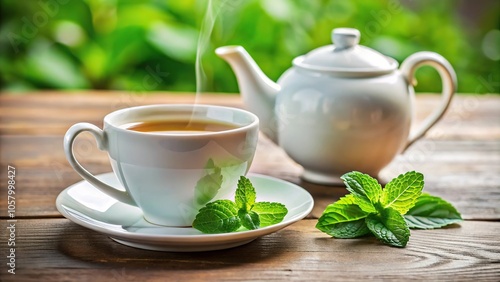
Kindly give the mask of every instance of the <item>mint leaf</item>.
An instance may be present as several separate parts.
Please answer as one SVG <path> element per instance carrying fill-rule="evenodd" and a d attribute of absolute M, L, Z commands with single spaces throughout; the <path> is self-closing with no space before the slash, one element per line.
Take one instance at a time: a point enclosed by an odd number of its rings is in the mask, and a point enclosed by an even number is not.
<path fill-rule="evenodd" d="M 407 213 L 404 217 L 409 227 L 409 228 L 424 229 L 430 229 L 439 228 L 451 224 L 462 221 L 462 218 L 460 214 L 450 203 L 438 197 L 427 194 L 422 194 L 417 200 L 415 204 Z"/>
<path fill-rule="evenodd" d="M 355 171 L 348 173 L 344 174 L 341 178 L 344 182 L 348 191 L 350 191 L 354 197 L 356 202 L 360 208 L 364 211 L 368 213 L 372 213 L 377 211 L 376 207 L 375 207 L 379 200 L 382 193 L 382 189 L 380 185 L 377 180 L 366 174 Z"/>
<path fill-rule="evenodd" d="M 355 220 L 366 217 L 369 214 L 362 210 L 361 210 L 359 206 L 357 205 L 355 197 L 351 194 L 349 194 L 341 198 L 333 204 L 328 205 L 323 213 L 323 215 L 327 214 L 333 216 L 338 217 L 340 220 L 345 221 Z"/>
<path fill-rule="evenodd" d="M 406 214 L 409 209 L 413 207 L 418 197 L 419 197 L 424 186 L 424 179 L 423 174 L 414 171 L 410 171 L 397 177 L 389 182 L 385 187 L 382 193 L 381 202 L 384 208 L 390 207 L 396 210 L 401 214 Z"/>
<path fill-rule="evenodd" d="M 380 214 L 371 214 L 366 218 L 366 222 L 367 226 L 376 237 L 384 243 L 392 246 L 401 247 L 405 247 L 409 239 L 410 231 L 406 223 L 404 218 L 398 211 L 390 207 L 382 210 Z"/>
<path fill-rule="evenodd" d="M 272 202 L 258 202 L 253 205 L 252 211 L 258 213 L 260 220 L 260 227 L 263 227 L 271 225 L 276 224 L 282 221 L 288 212 L 286 206 L 280 203 Z"/>
<path fill-rule="evenodd" d="M 200 209 L 198 214 L 193 222 L 193 227 L 199 230 L 204 233 L 208 233 L 212 234 L 217 233 L 224 233 L 236 231 L 241 225 L 240 220 L 238 216 L 238 210 L 235 203 L 229 200 L 217 200 L 217 201 L 209 203 L 204 207 Z"/>
<path fill-rule="evenodd" d="M 205 174 L 197 183 L 195 189 L 195 199 L 197 204 L 201 206 L 207 203 L 215 197 L 222 185 L 223 180 L 223 176 L 221 172 L 221 168 L 215 165 L 212 159 L 209 159 L 205 167 Z"/>
<path fill-rule="evenodd" d="M 350 194 L 341 198 L 336 202 L 327 206 L 321 217 L 318 219 L 318 223 L 316 224 L 316 228 L 325 233 L 337 238 L 355 238 L 369 233 L 370 231 L 366 226 L 364 219 L 369 215 L 359 207 L 356 203 L 355 195 Z"/>
<path fill-rule="evenodd" d="M 361 219 L 347 222 L 341 222 L 333 224 L 328 223 L 327 219 L 324 219 L 323 222 L 327 224 L 317 224 L 316 228 L 325 233 L 331 236 L 336 238 L 347 239 L 360 237 L 370 233 L 370 231 L 367 226 L 365 219 Z"/>
<path fill-rule="evenodd" d="M 256 212 L 252 211 L 246 212 L 245 210 L 241 209 L 238 211 L 238 215 L 240 219 L 243 226 L 249 230 L 259 229 L 260 225 L 260 220 L 259 216 Z"/>
<path fill-rule="evenodd" d="M 249 179 L 243 176 L 241 176 L 238 182 L 238 183 L 235 196 L 235 202 L 237 206 L 238 209 L 243 209 L 248 212 L 249 211 L 250 211 L 255 203 L 256 195 L 255 189 Z"/>

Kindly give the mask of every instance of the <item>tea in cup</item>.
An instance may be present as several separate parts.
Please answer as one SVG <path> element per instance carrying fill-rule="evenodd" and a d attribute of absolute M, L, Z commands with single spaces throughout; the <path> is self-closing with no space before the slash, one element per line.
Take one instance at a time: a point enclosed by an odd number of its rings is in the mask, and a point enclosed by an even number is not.
<path fill-rule="evenodd" d="M 253 159 L 257 145 L 259 120 L 254 114 L 237 108 L 207 105 L 153 105 L 121 109 L 105 116 L 103 129 L 88 123 L 79 123 L 72 126 L 67 132 L 64 138 L 64 146 L 66 157 L 73 168 L 87 181 L 106 194 L 124 203 L 139 207 L 143 212 L 145 219 L 154 224 L 169 226 L 190 226 L 199 209 L 211 201 L 230 197 L 236 187 L 239 176 L 247 174 Z M 98 179 L 79 164 L 74 155 L 72 147 L 77 135 L 85 131 L 92 133 L 100 149 L 108 152 L 109 158 L 114 172 L 124 189 L 112 187 Z"/>

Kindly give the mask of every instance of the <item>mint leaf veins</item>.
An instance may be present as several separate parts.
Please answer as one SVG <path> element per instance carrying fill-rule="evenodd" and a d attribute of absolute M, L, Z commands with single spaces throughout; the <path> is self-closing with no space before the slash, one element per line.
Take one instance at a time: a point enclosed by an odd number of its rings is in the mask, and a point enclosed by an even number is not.
<path fill-rule="evenodd" d="M 338 238 L 355 238 L 370 233 L 370 231 L 366 225 L 365 219 L 370 213 L 365 212 L 355 203 L 355 199 L 353 195 L 349 194 L 336 202 L 328 206 L 319 219 L 316 228 L 329 235 Z"/>
<path fill-rule="evenodd" d="M 358 206 L 364 211 L 369 213 L 376 212 L 375 206 L 379 200 L 380 196 L 382 193 L 382 189 L 380 185 L 377 180 L 373 178 L 368 175 L 356 171 L 343 175 L 341 178 L 344 182 L 348 191 L 353 195 Z"/>
<path fill-rule="evenodd" d="M 274 202 L 258 202 L 253 206 L 252 210 L 258 214 L 260 218 L 260 227 L 270 226 L 271 225 L 276 224 L 282 221 L 288 212 L 287 208 L 283 204 Z"/>
<path fill-rule="evenodd" d="M 366 235 L 371 233 L 385 244 L 398 247 L 405 247 L 409 241 L 410 233 L 409 228 L 429 229 L 442 227 L 462 220 L 460 213 L 449 203 L 440 198 L 427 194 L 421 194 L 424 186 L 424 178 L 422 174 L 413 170 L 397 177 L 389 182 L 383 189 L 376 179 L 359 172 L 350 172 L 341 177 L 350 193 L 327 207 L 318 221 L 316 228 L 325 233 L 336 238 L 354 238 Z"/>
<path fill-rule="evenodd" d="M 451 224 L 462 221 L 461 215 L 452 205 L 441 198 L 424 193 L 417 199 L 416 203 L 404 216 L 407 223 L 410 228 L 421 229 L 433 229 L 442 227 Z"/>
<path fill-rule="evenodd" d="M 242 225 L 238 216 L 238 210 L 236 206 L 232 201 L 228 200 L 219 200 L 214 202 L 209 203 L 204 207 L 200 209 L 193 223 L 193 227 L 205 233 L 224 233 L 236 231 Z"/>
<path fill-rule="evenodd" d="M 406 223 L 404 218 L 398 211 L 394 209 L 389 207 L 384 209 L 380 212 L 375 214 L 370 214 L 366 219 L 366 223 L 369 230 L 380 240 L 384 243 L 389 245 L 398 247 L 402 247 L 406 246 L 410 236 L 410 231 Z"/>
<path fill-rule="evenodd" d="M 417 199 L 420 195 L 424 185 L 423 176 L 422 174 L 414 171 L 410 171 L 410 172 L 403 174 L 392 180 L 386 185 L 381 196 L 380 200 L 384 208 L 390 207 L 396 210 L 400 213 L 404 215 L 410 208 L 414 206 Z"/>
<path fill-rule="evenodd" d="M 282 221 L 288 212 L 287 208 L 282 203 L 268 202 L 255 202 L 257 197 L 255 189 L 248 178 L 241 176 L 239 180 L 235 194 L 235 201 L 225 200 L 219 200 L 209 203 L 204 207 L 200 209 L 193 223 L 193 228 L 197 229 L 204 233 L 225 233 L 237 231 L 242 226 L 248 230 L 252 230 L 278 223 Z"/>
<path fill-rule="evenodd" d="M 235 202 L 239 210 L 250 211 L 255 203 L 256 197 L 256 193 L 255 189 L 249 179 L 243 176 L 239 179 L 235 196 Z"/>

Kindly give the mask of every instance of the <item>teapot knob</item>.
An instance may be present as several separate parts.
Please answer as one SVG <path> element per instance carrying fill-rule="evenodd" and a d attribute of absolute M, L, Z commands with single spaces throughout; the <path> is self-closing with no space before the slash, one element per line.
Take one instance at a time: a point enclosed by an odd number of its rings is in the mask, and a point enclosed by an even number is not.
<path fill-rule="evenodd" d="M 359 30 L 352 28 L 337 28 L 332 30 L 332 41 L 334 42 L 335 46 L 335 51 L 350 48 L 355 46 L 359 44 L 360 38 L 360 34 Z"/>

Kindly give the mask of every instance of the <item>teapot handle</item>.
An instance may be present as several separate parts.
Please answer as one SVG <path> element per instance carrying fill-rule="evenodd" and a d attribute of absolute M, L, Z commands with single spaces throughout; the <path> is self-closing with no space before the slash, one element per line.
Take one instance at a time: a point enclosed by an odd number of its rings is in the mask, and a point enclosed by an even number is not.
<path fill-rule="evenodd" d="M 414 86 L 417 84 L 414 75 L 415 71 L 421 66 L 426 65 L 434 67 L 438 72 L 442 81 L 442 98 L 440 104 L 422 123 L 419 127 L 411 132 L 404 149 L 405 150 L 416 141 L 422 137 L 444 114 L 447 109 L 456 90 L 457 81 L 455 72 L 450 63 L 445 58 L 438 54 L 433 52 L 418 52 L 405 59 L 401 65 L 400 70 L 408 83 Z"/>

